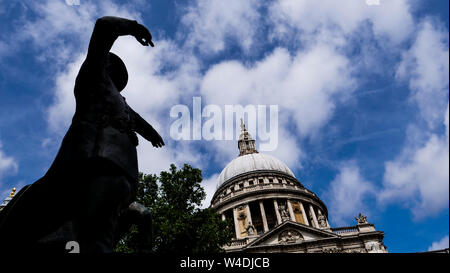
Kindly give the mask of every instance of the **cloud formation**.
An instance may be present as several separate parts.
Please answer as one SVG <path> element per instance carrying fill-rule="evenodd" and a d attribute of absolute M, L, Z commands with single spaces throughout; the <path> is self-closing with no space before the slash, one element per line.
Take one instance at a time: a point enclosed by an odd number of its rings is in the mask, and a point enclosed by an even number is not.
<path fill-rule="evenodd" d="M 1 199 L 6 196 L 4 195 L 8 193 L 9 193 L 10 189 L 7 189 L 4 184 L 2 180 L 2 178 L 6 176 L 10 176 L 14 174 L 18 171 L 18 164 L 16 160 L 13 157 L 6 155 L 2 149 L 2 144 L 0 140 L 0 192 L 1 196 L 0 197 L 0 201 L 2 201 Z"/>
<path fill-rule="evenodd" d="M 416 143 L 408 144 L 396 160 L 386 162 L 386 168 L 383 183 L 383 190 L 379 195 L 380 202 L 400 202 L 405 206 L 411 209 L 412 213 L 417 220 L 436 215 L 443 209 L 448 208 L 449 196 L 449 155 L 448 121 L 446 127 L 447 134 L 443 136 L 432 134 L 424 144 L 418 147 Z M 448 109 L 447 111 L 447 121 L 448 119 Z"/>
<path fill-rule="evenodd" d="M 208 168 L 215 164 L 222 167 L 237 156 L 236 141 L 219 141 L 207 142 L 174 141 L 169 138 L 170 107 L 178 103 L 190 105 L 193 96 L 201 95 L 204 104 L 279 105 L 278 149 L 270 153 L 282 160 L 295 172 L 301 169 L 302 163 L 310 157 L 303 148 L 306 142 L 318 139 L 342 102 L 360 91 L 360 84 L 366 80 L 361 72 L 361 66 L 388 74 L 396 67 L 395 76 L 398 82 L 405 83 L 411 91 L 410 100 L 418 110 L 419 120 L 411 120 L 410 132 L 401 153 L 387 162 L 383 181 L 375 186 L 363 177 L 356 160 L 344 165 L 338 163 L 338 175 L 330 182 L 329 205 L 337 223 L 343 223 L 366 206 L 364 199 L 376 196 L 381 203 L 405 203 L 418 220 L 425 216 L 419 211 L 427 211 L 434 215 L 448 206 L 448 166 L 448 141 L 448 33 L 432 18 L 416 23 L 411 15 L 412 3 L 405 0 L 384 1 L 378 6 L 369 6 L 359 0 L 337 1 L 278 0 L 263 4 L 259 1 L 211 1 L 199 0 L 189 2 L 180 9 L 181 23 L 177 27 L 177 37 L 157 40 L 155 48 L 143 48 L 131 37 L 120 37 L 112 50 L 123 58 L 130 75 L 129 83 L 123 93 L 130 105 L 162 133 L 167 145 L 164 149 L 156 149 L 142 139 L 138 148 L 140 169 L 148 173 L 158 173 L 174 162 L 179 165 L 186 162 L 202 168 Z M 68 6 L 62 1 L 47 1 L 28 5 L 35 15 L 25 22 L 17 39 L 31 43 L 43 63 L 50 63 L 54 73 L 53 100 L 46 112 L 50 137 L 54 142 L 61 137 L 67 129 L 74 111 L 73 85 L 80 66 L 85 57 L 88 41 L 96 18 L 108 14 L 143 20 L 144 16 L 139 8 L 109 0 L 101 2 L 82 2 L 80 6 Z M 208 174 L 205 183 L 209 199 L 216 184 L 212 182 L 218 174 Z M 388 66 L 377 56 L 389 54 L 393 57 Z M 233 54 L 224 58 L 221 54 L 233 47 Z M 11 46 L 0 42 L 0 53 Z M 344 204 L 350 196 L 352 207 Z M 375 193 L 375 187 L 380 189 L 380 194 Z"/>
<path fill-rule="evenodd" d="M 2 144 L 0 141 L 0 177 L 1 177 L 7 174 L 8 171 L 14 172 L 17 171 L 18 165 L 14 158 L 6 155 L 2 150 Z"/>
<path fill-rule="evenodd" d="M 399 44 L 409 37 L 414 28 L 413 20 L 408 1 L 404 0 L 398 0 L 384 1 L 381 5 L 373 6 L 367 5 L 365 1 L 353 0 L 336 1 L 330 0 L 318 1 L 298 0 L 294 1 L 290 0 L 279 0 L 273 2 L 269 8 L 269 17 L 273 25 L 272 32 L 274 38 L 291 39 L 292 31 L 298 31 L 308 39 L 317 35 L 318 30 L 324 31 L 328 37 L 322 36 L 318 37 L 325 38 L 329 41 L 342 42 L 342 39 L 336 39 L 338 36 L 345 37 L 355 32 L 360 28 L 362 24 L 369 22 L 376 37 L 395 44 Z"/>
<path fill-rule="evenodd" d="M 59 66 L 64 65 L 73 60 L 80 52 L 86 50 L 92 29 L 97 18 L 106 15 L 112 15 L 140 19 L 139 14 L 128 8 L 126 4 L 118 4 L 110 0 L 98 2 L 84 2 L 78 6 L 71 6 L 66 4 L 65 1 L 48 1 L 32 2 L 28 3 L 28 7 L 34 15 L 32 19 L 26 20 L 17 33 L 17 40 L 24 42 L 32 42 L 36 49 L 38 49 L 40 60 L 52 62 Z"/>
<path fill-rule="evenodd" d="M 355 81 L 352 77 L 348 59 L 326 45 L 318 45 L 306 51 L 300 51 L 293 55 L 283 48 L 276 48 L 262 60 L 250 65 L 246 65 L 238 61 L 224 61 L 211 67 L 205 74 L 201 82 L 200 91 L 207 103 L 223 105 L 277 105 L 280 112 L 278 130 L 278 147 L 272 153 L 285 162 L 292 168 L 296 169 L 300 167 L 299 159 L 302 154 L 298 138 L 315 136 L 327 122 L 333 114 L 337 101 L 353 92 Z M 212 144 L 221 151 L 228 150 L 235 151 L 231 145 L 236 146 L 235 142 L 227 144 L 217 142 Z M 233 157 L 226 161 L 230 161 Z"/>
<path fill-rule="evenodd" d="M 449 70 L 448 29 L 447 31 L 441 28 L 438 23 L 434 23 L 429 18 L 421 23 L 415 40 L 411 48 L 404 52 L 400 63 L 397 70 L 397 77 L 402 80 L 406 80 L 409 84 L 410 90 L 412 91 L 411 98 L 419 108 L 421 116 L 428 124 L 432 128 L 437 124 L 441 124 L 442 120 L 442 116 L 448 104 Z"/>
<path fill-rule="evenodd" d="M 432 243 L 432 244 L 428 249 L 428 251 L 441 250 L 447 248 L 449 248 L 449 236 L 447 235 L 440 240 Z"/>
<path fill-rule="evenodd" d="M 419 110 L 419 123 L 411 124 L 406 138 L 407 142 L 401 153 L 396 159 L 386 162 L 383 183 L 384 188 L 379 195 L 380 202 L 400 202 L 410 209 L 416 220 L 436 215 L 443 209 L 448 208 L 449 196 L 449 136 L 448 111 L 449 66 L 448 33 L 437 27 L 428 19 L 421 23 L 415 40 L 410 49 L 405 52 L 397 72 L 398 78 L 408 80 L 411 93 L 410 98 L 412 102 L 416 104 Z M 419 126 L 421 120 L 426 122 L 425 128 Z M 444 128 L 444 133 L 438 133 Z"/>
<path fill-rule="evenodd" d="M 224 50 L 229 43 L 226 39 L 232 39 L 247 53 L 251 53 L 251 47 L 255 45 L 255 40 L 258 30 L 255 26 L 259 24 L 260 16 L 258 9 L 261 5 L 261 1 L 254 0 L 242 1 L 238 0 L 218 1 L 199 0 L 186 7 L 186 11 L 182 17 L 182 21 L 188 30 L 185 35 L 186 45 L 193 48 L 197 48 L 203 53 L 208 55 L 218 53 Z"/>
<path fill-rule="evenodd" d="M 214 174 L 211 176 L 206 178 L 205 176 L 201 184 L 204 189 L 206 193 L 206 198 L 202 203 L 202 207 L 205 208 L 210 206 L 210 204 L 212 197 L 214 194 L 216 190 L 217 178 L 218 180 L 219 174 Z"/>
<path fill-rule="evenodd" d="M 370 216 L 372 209 L 367 206 L 367 200 L 373 197 L 376 192 L 376 188 L 372 182 L 365 180 L 355 162 L 354 161 L 340 163 L 339 172 L 330 184 L 324 194 L 330 217 L 333 222 L 338 225 L 352 225 L 354 217 L 361 213 Z"/>

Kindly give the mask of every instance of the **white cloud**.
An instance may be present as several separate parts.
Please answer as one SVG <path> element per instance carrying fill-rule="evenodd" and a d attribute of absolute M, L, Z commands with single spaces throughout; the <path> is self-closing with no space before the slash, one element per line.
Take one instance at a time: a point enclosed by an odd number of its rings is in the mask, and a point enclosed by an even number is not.
<path fill-rule="evenodd" d="M 403 54 L 403 58 L 397 72 L 398 78 L 409 80 L 409 86 L 412 92 L 410 97 L 419 109 L 419 117 L 428 123 L 424 129 L 415 124 L 411 124 L 407 136 L 407 141 L 400 155 L 395 159 L 385 163 L 385 172 L 383 182 L 383 188 L 378 197 L 381 203 L 401 202 L 405 207 L 410 208 L 415 219 L 419 220 L 429 217 L 434 216 L 444 209 L 448 208 L 449 196 L 449 140 L 448 107 L 449 66 L 448 35 L 438 28 L 428 19 L 421 23 L 417 36 L 410 49 Z M 442 127 L 445 127 L 445 133 L 438 133 Z"/>
<path fill-rule="evenodd" d="M 251 65 L 247 65 L 237 61 L 225 61 L 213 66 L 205 73 L 200 86 L 200 92 L 207 103 L 222 105 L 278 105 L 279 112 L 278 133 L 278 149 L 272 153 L 295 169 L 300 167 L 299 159 L 302 155 L 298 139 L 304 137 L 314 137 L 333 114 L 337 102 L 353 92 L 355 81 L 351 75 L 351 70 L 347 58 L 339 54 L 326 45 L 318 45 L 308 50 L 300 51 L 292 56 L 286 49 L 277 48 L 263 59 Z M 218 157 L 228 157 L 235 158 L 237 153 L 236 142 L 218 142 L 212 143 L 217 149 Z"/>
<path fill-rule="evenodd" d="M 449 236 L 447 235 L 440 240 L 432 243 L 432 244 L 428 249 L 428 251 L 439 250 L 446 249 L 444 248 L 449 248 Z"/>
<path fill-rule="evenodd" d="M 63 65 L 70 61 L 76 56 L 87 49 L 88 42 L 96 19 L 102 16 L 107 15 L 139 19 L 138 13 L 134 12 L 129 12 L 126 5 L 119 5 L 109 0 L 96 3 L 88 2 L 84 2 L 77 6 L 72 6 L 68 5 L 63 1 L 53 1 L 49 0 L 44 2 L 32 2 L 29 6 L 36 17 L 33 20 L 25 21 L 24 25 L 18 31 L 17 36 L 21 43 L 31 41 L 40 51 L 39 59 L 43 61 L 49 61 L 58 65 Z"/>
<path fill-rule="evenodd" d="M 413 93 L 411 97 L 418 106 L 421 112 L 421 116 L 427 121 L 430 127 L 440 123 L 442 119 L 442 114 L 448 102 L 449 72 L 449 65 L 448 32 L 438 28 L 431 20 L 425 20 L 421 24 L 415 41 L 411 48 L 403 54 L 402 60 L 397 71 L 397 77 L 401 79 L 409 80 L 409 85 Z"/>
<path fill-rule="evenodd" d="M 449 196 L 449 153 L 448 126 L 447 128 L 447 134 L 443 136 L 431 135 L 426 143 L 422 146 L 417 147 L 406 146 L 400 156 L 396 159 L 385 164 L 386 167 L 383 184 L 384 188 L 379 195 L 379 199 L 381 203 L 390 202 L 400 202 L 411 210 L 416 220 L 418 220 L 435 215 L 443 209 L 448 208 Z"/>
<path fill-rule="evenodd" d="M 327 202 L 327 206 L 329 210 L 329 214 L 333 222 L 338 225 L 349 225 L 354 218 L 359 212 L 370 216 L 370 212 L 366 204 L 367 198 L 373 196 L 376 190 L 372 182 L 365 180 L 360 173 L 359 167 L 357 166 L 355 162 L 350 161 L 341 164 L 339 168 L 339 172 L 333 181 L 329 184 L 328 189 L 324 194 L 324 198 Z"/>
<path fill-rule="evenodd" d="M 49 126 L 49 130 L 53 133 L 57 133 L 60 137 L 68 128 L 75 110 L 74 86 L 76 77 L 81 66 L 86 56 L 87 55 L 83 54 L 67 65 L 63 71 L 56 75 L 54 91 L 54 100 L 47 110 L 47 121 Z"/>
<path fill-rule="evenodd" d="M 14 173 L 17 171 L 18 167 L 18 165 L 16 161 L 13 157 L 7 156 L 2 150 L 2 144 L 0 141 L 0 178 L 8 174 L 8 172 L 10 173 Z"/>
<path fill-rule="evenodd" d="M 202 208 L 206 208 L 210 206 L 210 204 L 212 197 L 214 194 L 216 190 L 217 178 L 218 180 L 219 174 L 216 173 L 207 178 L 204 178 L 201 184 L 204 189 L 206 193 L 206 198 L 202 203 Z"/>
<path fill-rule="evenodd" d="M 202 169 L 206 166 L 201 154 L 196 151 L 189 143 L 181 142 L 177 143 L 172 141 L 165 141 L 167 145 L 162 148 L 156 148 L 149 142 L 140 137 L 139 146 L 137 147 L 139 167 L 139 170 L 147 174 L 158 174 L 162 171 L 166 171 L 172 163 L 181 168 L 185 162 L 193 166 L 193 167 Z"/>
<path fill-rule="evenodd" d="M 292 33 L 292 29 L 302 31 L 299 37 L 303 40 L 302 35 L 309 37 L 310 34 L 316 35 L 317 30 L 324 29 L 332 30 L 332 32 L 337 32 L 341 35 L 348 35 L 355 31 L 365 22 L 370 22 L 374 33 L 377 37 L 386 38 L 395 45 L 405 40 L 413 30 L 413 20 L 410 12 L 410 8 L 406 0 L 400 0 L 382 1 L 380 5 L 376 6 L 370 6 L 361 0 L 344 0 L 340 1 L 328 0 L 319 1 L 297 0 L 277 0 L 269 8 L 269 19 L 273 25 L 272 36 L 280 38 L 291 38 Z M 336 38 L 335 34 L 328 37 L 331 41 Z"/>
<path fill-rule="evenodd" d="M 284 163 L 292 170 L 297 170 L 302 168 L 301 160 L 306 159 L 300 143 L 297 139 L 297 137 L 286 130 L 283 126 L 278 129 L 278 143 L 277 147 L 274 151 L 264 152 L 275 157 L 279 159 Z"/>
<path fill-rule="evenodd" d="M 2 179 L 3 177 L 12 175 L 16 173 L 18 169 L 18 164 L 14 158 L 5 154 L 2 149 L 2 144 L 0 141 L 0 194 L 1 194 L 0 198 L 0 202 L 3 200 L 1 199 L 7 196 L 5 195 L 9 193 L 11 189 L 6 189 L 4 183 L 3 185 Z"/>
<path fill-rule="evenodd" d="M 321 45 L 304 52 L 299 52 L 292 57 L 288 51 L 282 48 L 277 48 L 265 58 L 251 66 L 247 66 L 237 61 L 226 61 L 214 66 L 206 72 L 201 85 L 201 93 L 207 99 L 208 103 L 225 104 L 248 104 L 279 105 L 280 112 L 289 111 L 296 122 L 298 133 L 303 136 L 313 135 L 329 119 L 335 106 L 334 96 L 344 96 L 352 92 L 354 88 L 354 79 L 351 78 L 348 60 L 344 57 L 325 45 Z"/>
<path fill-rule="evenodd" d="M 227 42 L 229 38 L 235 39 L 244 51 L 249 52 L 255 41 L 254 40 L 258 30 L 256 27 L 260 16 L 257 9 L 261 5 L 260 1 L 254 0 L 242 1 L 238 0 L 218 1 L 198 0 L 192 5 L 187 7 L 187 12 L 182 16 L 182 21 L 188 29 L 186 37 L 186 45 L 199 48 L 201 52 L 208 54 L 216 53 L 225 49 Z"/>

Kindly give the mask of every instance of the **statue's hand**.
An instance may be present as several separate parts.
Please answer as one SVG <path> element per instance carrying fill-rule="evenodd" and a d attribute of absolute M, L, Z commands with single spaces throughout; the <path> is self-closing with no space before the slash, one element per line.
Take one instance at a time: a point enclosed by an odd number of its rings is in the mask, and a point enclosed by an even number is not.
<path fill-rule="evenodd" d="M 154 147 L 159 147 L 157 148 L 164 146 L 165 144 L 162 138 L 158 133 L 156 130 L 153 130 L 150 141 Z"/>
<path fill-rule="evenodd" d="M 136 40 L 144 46 L 148 46 L 149 45 L 153 47 L 154 47 L 154 45 L 152 41 L 152 37 L 150 31 L 144 26 L 138 23 L 137 23 L 135 28 L 132 34 L 136 39 Z"/>

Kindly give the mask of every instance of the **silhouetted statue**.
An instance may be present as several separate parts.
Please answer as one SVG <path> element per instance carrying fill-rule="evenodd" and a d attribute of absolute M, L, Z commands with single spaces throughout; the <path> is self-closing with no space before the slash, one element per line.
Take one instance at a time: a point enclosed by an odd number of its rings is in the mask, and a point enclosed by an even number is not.
<path fill-rule="evenodd" d="M 132 35 L 144 46 L 153 45 L 151 35 L 147 28 L 135 21 L 114 17 L 103 17 L 97 20 L 89 45 L 87 57 L 83 63 L 76 79 L 74 91 L 76 102 L 76 110 L 70 127 L 64 138 L 55 160 L 45 175 L 30 186 L 19 192 L 0 214 L 0 250 L 15 251 L 33 251 L 39 249 L 38 240 L 57 230 L 66 222 L 71 222 L 74 236 L 80 247 L 80 251 L 86 253 L 111 252 L 116 238 L 119 216 L 128 210 L 135 199 L 138 179 L 138 167 L 136 147 L 138 143 L 137 133 L 157 147 L 162 147 L 164 143 L 160 135 L 140 116 L 128 105 L 120 93 L 125 88 L 128 78 L 126 67 L 120 58 L 109 51 L 119 36 Z"/>

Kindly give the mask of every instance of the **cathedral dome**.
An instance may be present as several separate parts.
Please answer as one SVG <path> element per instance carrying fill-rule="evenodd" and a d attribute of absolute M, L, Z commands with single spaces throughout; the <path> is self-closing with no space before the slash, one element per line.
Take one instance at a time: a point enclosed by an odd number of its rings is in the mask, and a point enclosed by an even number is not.
<path fill-rule="evenodd" d="M 241 118 L 241 134 L 238 141 L 239 156 L 230 162 L 221 172 L 217 181 L 217 188 L 211 199 L 211 205 L 221 216 L 222 220 L 232 220 L 233 240 L 223 248 L 228 252 L 268 253 L 283 252 L 360 252 L 387 252 L 382 242 L 383 233 L 375 230 L 372 224 L 368 223 L 363 215 L 356 218 L 358 222 L 356 226 L 337 228 L 331 228 L 328 221 L 328 212 L 326 206 L 315 193 L 305 188 L 288 167 L 280 160 L 272 156 L 258 153 L 255 146 L 255 141 L 250 135 Z"/>
<path fill-rule="evenodd" d="M 269 155 L 258 153 L 253 153 L 240 156 L 229 163 L 222 171 L 218 179 L 217 188 L 232 178 L 245 173 L 262 170 L 278 171 L 289 175 L 295 177 L 291 170 L 284 163 L 278 159 Z"/>

